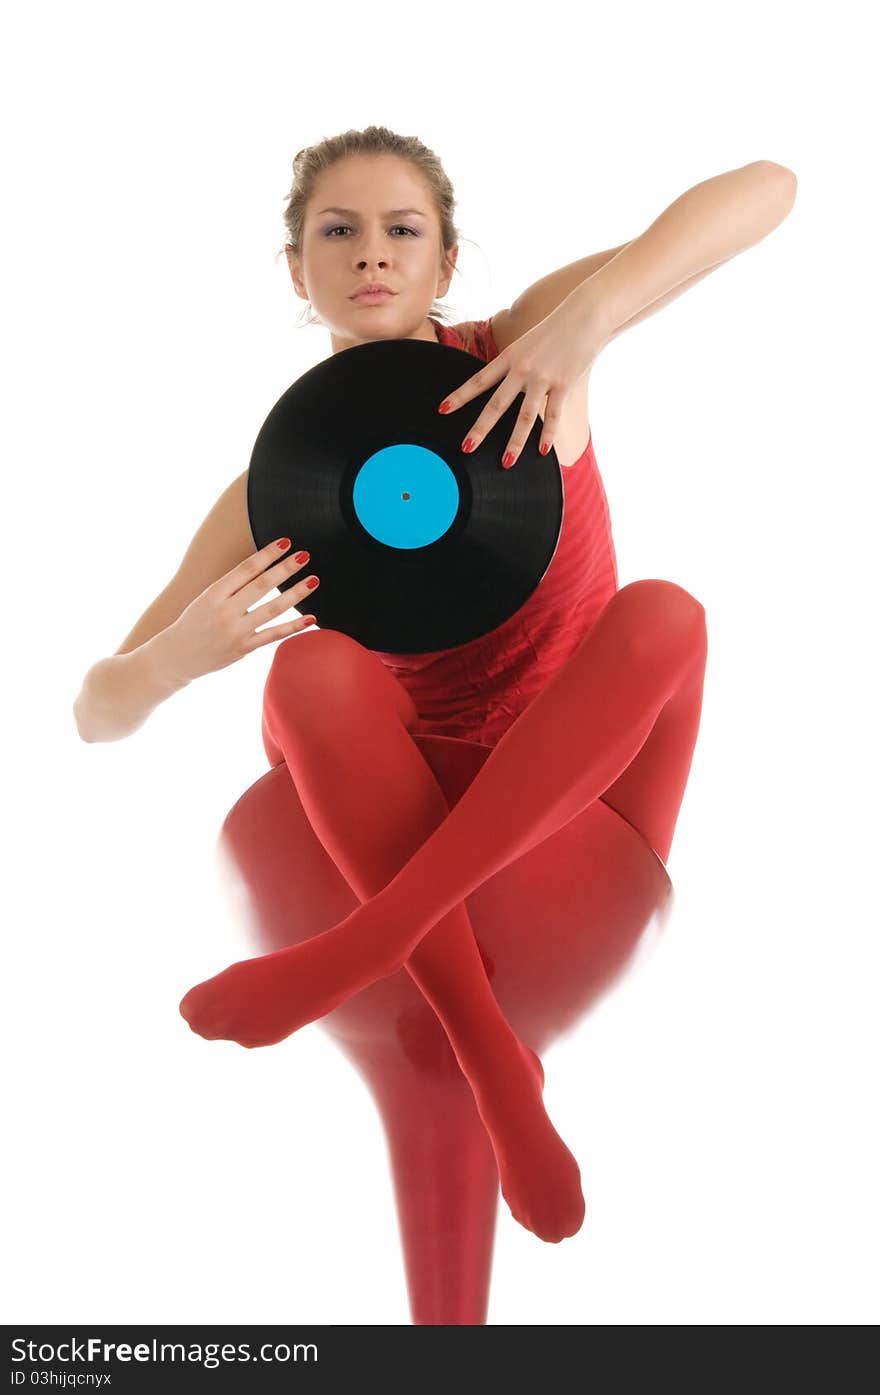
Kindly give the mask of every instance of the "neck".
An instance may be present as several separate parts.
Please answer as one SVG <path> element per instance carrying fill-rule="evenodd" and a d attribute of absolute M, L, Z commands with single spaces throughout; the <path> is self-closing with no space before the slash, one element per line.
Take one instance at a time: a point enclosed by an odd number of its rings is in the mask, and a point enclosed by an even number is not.
<path fill-rule="evenodd" d="M 431 318 L 426 318 L 416 332 L 404 337 L 436 343 L 440 342 L 435 323 Z M 336 353 L 365 343 L 376 342 L 368 339 L 362 340 L 351 339 L 331 334 L 331 353 Z"/>

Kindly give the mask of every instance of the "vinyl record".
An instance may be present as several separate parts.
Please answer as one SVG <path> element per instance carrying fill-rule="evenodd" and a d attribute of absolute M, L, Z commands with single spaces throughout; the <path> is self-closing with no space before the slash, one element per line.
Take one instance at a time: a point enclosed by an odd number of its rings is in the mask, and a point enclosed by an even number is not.
<path fill-rule="evenodd" d="M 460 444 L 498 384 L 447 416 L 437 412 L 441 401 L 484 366 L 482 360 L 458 348 L 422 340 L 390 339 L 355 346 L 328 357 L 293 383 L 270 411 L 255 442 L 249 468 L 246 502 L 256 547 L 288 535 L 293 550 L 306 549 L 321 585 L 306 603 L 321 626 L 346 632 L 368 648 L 391 654 L 425 653 L 456 647 L 493 631 L 523 605 L 543 578 L 558 545 L 565 503 L 560 468 L 554 449 L 543 458 L 537 450 L 542 424 L 538 418 L 515 465 L 507 471 L 499 463 L 523 402 L 521 393 L 472 454 L 464 454 Z M 281 591 L 297 585 L 298 575 L 284 580 Z"/>

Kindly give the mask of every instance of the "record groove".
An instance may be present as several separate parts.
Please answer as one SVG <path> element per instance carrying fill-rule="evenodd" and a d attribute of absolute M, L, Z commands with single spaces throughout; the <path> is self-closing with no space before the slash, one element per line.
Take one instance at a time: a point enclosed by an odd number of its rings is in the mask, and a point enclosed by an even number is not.
<path fill-rule="evenodd" d="M 521 393 L 471 455 L 461 452 L 461 441 L 497 388 L 497 383 L 450 416 L 438 413 L 438 404 L 485 365 L 479 358 L 455 347 L 420 340 L 390 339 L 359 345 L 330 356 L 296 380 L 269 412 L 253 447 L 247 482 L 247 504 L 251 530 L 258 549 L 280 536 L 290 536 L 293 550 L 306 549 L 321 585 L 306 603 L 322 627 L 342 630 L 370 649 L 403 655 L 455 648 L 497 628 L 525 603 L 546 573 L 558 545 L 564 506 L 561 472 L 555 451 L 539 455 L 540 417 L 511 471 L 502 468 L 499 460 L 521 408 Z M 278 588 L 287 591 L 301 579 L 297 573 Z"/>

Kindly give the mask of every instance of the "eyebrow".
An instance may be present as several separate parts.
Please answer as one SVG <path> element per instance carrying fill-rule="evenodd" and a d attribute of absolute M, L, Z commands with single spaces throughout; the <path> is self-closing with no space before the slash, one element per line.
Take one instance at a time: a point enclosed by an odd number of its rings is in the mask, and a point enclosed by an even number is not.
<path fill-rule="evenodd" d="M 384 216 L 389 217 L 395 217 L 412 214 L 423 217 L 427 216 L 422 211 L 412 208 L 399 209 L 388 210 Z M 318 215 L 329 213 L 354 217 L 358 216 L 356 210 L 338 207 L 329 207 L 321 210 Z"/>

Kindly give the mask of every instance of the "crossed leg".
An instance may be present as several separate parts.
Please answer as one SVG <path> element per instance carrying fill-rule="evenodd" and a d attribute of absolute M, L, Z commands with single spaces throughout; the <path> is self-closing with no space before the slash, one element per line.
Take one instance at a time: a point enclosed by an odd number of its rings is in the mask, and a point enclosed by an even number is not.
<path fill-rule="evenodd" d="M 374 768 L 359 780 L 359 800 L 352 801 L 351 741 L 339 739 L 341 709 L 328 702 L 329 740 L 309 740 L 316 707 L 308 705 L 307 663 L 299 663 L 300 684 L 279 742 L 316 832 L 358 894 L 370 898 L 339 925 L 297 946 L 237 964 L 186 994 L 180 1010 L 196 1031 L 253 1045 L 274 1042 L 334 1008 L 350 994 L 405 964 L 440 1016 L 478 1098 L 481 1082 L 500 1096 L 512 1068 L 514 1039 L 489 989 L 461 900 L 490 876 L 549 836 L 601 794 L 647 837 L 665 858 L 689 771 L 699 720 L 706 649 L 705 614 L 698 601 L 671 582 L 648 580 L 630 584 L 615 595 L 573 655 L 503 737 L 452 811 L 444 813 L 445 801 L 406 727 L 406 710 L 394 712 L 394 723 L 376 724 L 377 711 L 389 718 L 389 703 L 377 702 L 378 687 L 360 692 L 359 716 L 374 747 Z M 395 799 L 401 770 L 408 765 L 420 783 L 425 819 L 410 830 L 398 822 L 396 842 L 386 843 L 384 826 L 373 871 L 353 851 L 362 837 L 364 813 Z M 385 773 L 382 732 L 396 731 L 395 769 Z M 506 1057 L 507 1067 L 500 1082 L 485 1063 Z M 554 1132 L 558 1166 L 571 1157 Z M 317 636 L 295 645 L 303 660 Z M 455 968 L 471 961 L 463 981 Z M 568 1203 L 575 1200 L 569 1167 Z M 481 1030 L 488 1006 L 489 1035 Z M 336 814 L 340 799 L 350 812 Z M 319 703 L 328 700 L 324 682 Z M 428 937 L 434 925 L 444 934 Z"/>
<path fill-rule="evenodd" d="M 262 737 L 271 764 L 285 761 L 313 830 L 360 901 L 367 902 L 387 885 L 450 811 L 446 796 L 413 738 L 420 716 L 407 692 L 374 655 L 343 633 L 324 629 L 304 640 L 279 646 L 265 688 Z M 542 1098 L 543 1072 L 539 1058 L 516 1037 L 493 994 L 465 904 L 459 901 L 413 949 L 404 966 L 437 1015 L 471 1089 L 494 1150 L 503 1193 L 515 1216 L 545 1238 L 560 1239 L 580 1227 L 584 1212 L 578 1164 L 548 1119 Z"/>

